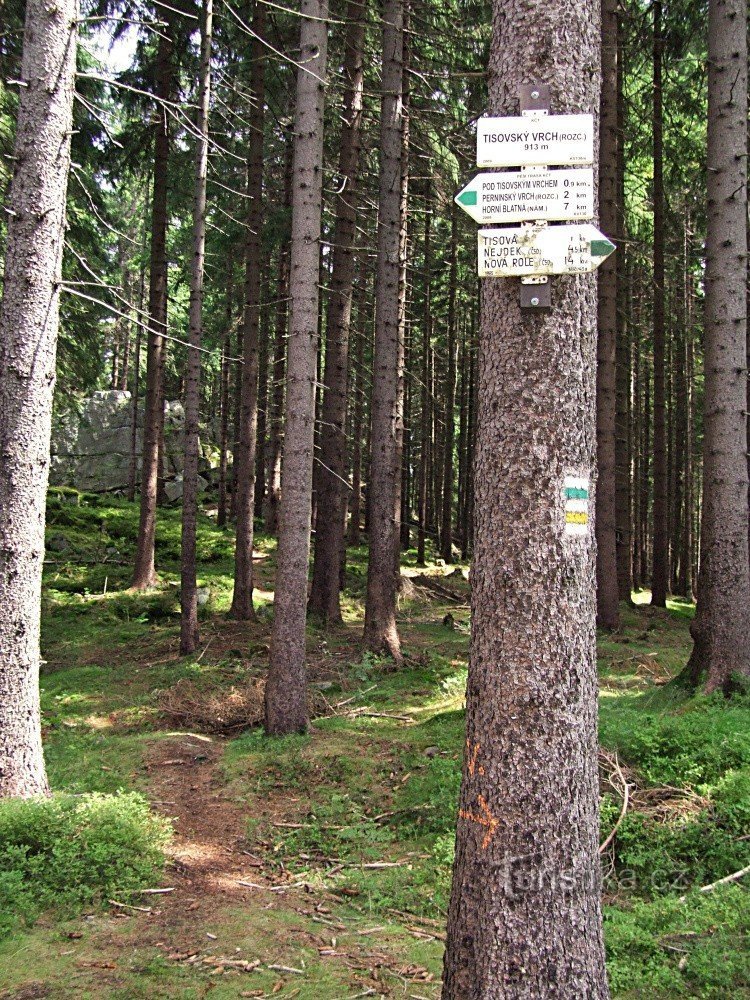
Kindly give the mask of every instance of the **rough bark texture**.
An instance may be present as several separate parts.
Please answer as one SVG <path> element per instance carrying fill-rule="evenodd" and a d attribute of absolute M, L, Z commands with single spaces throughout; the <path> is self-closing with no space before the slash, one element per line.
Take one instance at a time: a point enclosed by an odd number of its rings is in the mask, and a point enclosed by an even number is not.
<path fill-rule="evenodd" d="M 617 299 L 617 255 L 611 255 L 601 266 L 598 273 L 597 439 L 597 506 L 596 529 L 597 557 L 597 621 L 600 627 L 614 631 L 619 625 L 619 594 L 617 569 L 615 480 L 616 458 L 616 350 L 618 330 Z M 617 101 L 617 0 L 602 0 L 602 86 L 600 132 L 599 183 L 599 220 L 602 231 L 613 238 L 617 229 L 617 148 L 618 144 Z"/>
<path fill-rule="evenodd" d="M 325 358 L 324 391 L 321 413 L 319 466 L 317 472 L 317 492 L 313 575 L 309 609 L 324 621 L 339 622 L 341 618 L 339 595 L 340 571 L 345 539 L 347 446 L 345 428 L 347 404 L 349 337 L 355 264 L 354 246 L 356 229 L 357 194 L 364 71 L 363 52 L 365 29 L 360 0 L 351 0 L 347 13 L 348 23 L 343 71 L 345 86 L 341 140 L 337 182 L 342 189 L 337 200 L 337 215 L 334 233 Z"/>
<path fill-rule="evenodd" d="M 316 362 L 318 339 L 319 273 L 322 195 L 323 121 L 327 52 L 327 0 L 301 0 L 300 62 L 308 71 L 298 70 L 293 178 L 290 295 L 290 327 L 288 349 L 286 424 L 283 457 L 279 544 L 275 590 L 275 610 L 265 702 L 266 733 L 277 735 L 303 731 L 308 723 L 306 667 L 306 610 L 310 541 L 315 405 Z"/>
<path fill-rule="evenodd" d="M 289 315 L 288 302 L 290 266 L 288 245 L 281 248 L 281 260 L 277 290 L 277 304 L 272 373 L 271 408 L 266 460 L 266 494 L 264 500 L 263 518 L 265 531 L 270 534 L 278 533 L 278 517 L 281 495 L 281 462 L 283 439 L 283 417 L 285 392 L 286 342 Z M 292 174 L 292 156 L 293 144 L 290 138 L 287 144 L 285 175 L 285 206 L 291 210 Z"/>
<path fill-rule="evenodd" d="M 261 249 L 263 178 L 263 145 L 265 49 L 262 40 L 265 31 L 266 9 L 262 3 L 256 3 L 252 22 L 254 35 L 251 50 L 251 86 L 253 100 L 249 113 L 250 137 L 249 135 L 247 238 L 245 250 L 245 272 L 242 367 L 238 449 L 234 456 L 236 535 L 234 587 L 230 616 L 239 620 L 248 620 L 254 617 L 252 597 L 253 585 L 253 566 L 252 561 L 254 534 L 255 458 L 257 437 L 258 383 L 258 345 L 260 321 Z"/>
<path fill-rule="evenodd" d="M 691 629 L 695 643 L 689 666 L 694 680 L 705 676 L 707 690 L 730 689 L 734 673 L 750 678 L 750 584 L 748 554 L 748 492 L 746 410 L 746 259 L 747 165 L 746 156 L 747 86 L 746 6 L 742 0 L 710 0 L 709 11 L 708 221 L 706 260 L 704 444 L 703 453 L 704 482 L 701 527 L 701 557 L 696 618 Z"/>
<path fill-rule="evenodd" d="M 15 148 L 14 172 L 7 203 L 8 219 L 3 298 L 0 307 L 0 608 L 0 797 L 27 797 L 48 793 L 42 748 L 39 697 L 40 613 L 45 513 L 58 326 L 66 193 L 69 168 L 76 50 L 76 0 L 27 0 L 21 76 L 20 99 Z"/>
<path fill-rule="evenodd" d="M 428 486 L 431 431 L 430 381 L 430 363 L 432 328 L 431 303 L 431 281 L 432 259 L 431 225 L 432 219 L 431 190 L 428 184 L 425 200 L 424 227 L 424 289 L 423 310 L 420 320 L 422 335 L 421 341 L 420 416 L 420 454 L 418 472 L 418 515 L 417 564 L 424 567 L 426 560 L 426 537 L 428 513 Z"/>
<path fill-rule="evenodd" d="M 231 336 L 233 305 L 233 266 L 230 261 L 227 271 L 227 280 L 225 314 L 225 331 L 222 349 L 220 402 L 220 454 L 218 492 L 217 526 L 226 527 L 228 510 L 227 483 L 228 463 L 230 388 L 230 370 Z"/>
<path fill-rule="evenodd" d="M 445 563 L 453 563 L 453 541 L 452 518 L 454 484 L 453 480 L 454 458 L 454 419 L 457 367 L 456 312 L 457 274 L 457 209 L 454 202 L 451 209 L 451 251 L 449 270 L 448 306 L 447 325 L 447 376 L 445 406 L 445 433 L 443 465 L 441 532 L 441 553 Z"/>
<path fill-rule="evenodd" d="M 367 647 L 376 652 L 385 652 L 400 660 L 400 643 L 395 620 L 400 529 L 401 436 L 403 396 L 403 321 L 399 292 L 401 267 L 402 103 L 404 30 L 402 0 L 386 0 L 383 7 L 383 63 L 382 80 L 376 313 L 371 420 L 371 459 L 368 504 L 369 556 L 364 640 Z"/>
<path fill-rule="evenodd" d="M 511 279 L 485 279 L 482 296 L 476 465 L 475 550 L 472 571 L 472 629 L 467 701 L 467 734 L 444 976 L 443 1000 L 598 1000 L 608 997 L 601 926 L 598 833 L 597 721 L 595 641 L 595 547 L 590 519 L 572 526 L 566 518 L 566 497 L 581 491 L 565 479 L 591 480 L 595 459 L 596 289 L 593 275 L 555 277 L 550 316 L 521 315 L 518 282 Z M 554 0 L 543 6 L 519 0 L 495 0 L 490 67 L 490 112 L 499 116 L 518 113 L 518 85 L 534 80 L 551 83 L 553 113 L 599 111 L 599 8 L 596 0 L 575 4 Z"/>
<path fill-rule="evenodd" d="M 166 246 L 169 149 L 170 145 L 169 118 L 164 107 L 158 104 L 155 110 L 154 137 L 154 160 L 149 285 L 149 329 L 147 341 L 146 389 L 141 474 L 141 496 L 139 530 L 132 586 L 137 589 L 147 589 L 156 582 L 154 559 L 157 497 L 160 476 L 160 445 L 163 427 L 163 378 L 165 343 L 164 335 L 167 324 L 167 263 Z M 169 100 L 171 91 L 172 55 L 171 18 L 166 15 L 167 24 L 158 35 L 156 98 Z"/>
<path fill-rule="evenodd" d="M 616 515 L 616 552 L 619 600 L 632 603 L 632 491 L 632 481 L 631 388 L 630 322 L 626 312 L 626 248 L 622 239 L 625 233 L 624 208 L 624 110 L 622 32 L 619 18 L 617 18 L 617 179 L 617 224 L 613 234 L 620 247 L 616 260 L 617 280 L 616 409 L 615 497 Z"/>
<path fill-rule="evenodd" d="M 663 170 L 663 116 L 662 63 L 663 59 L 662 6 L 661 0 L 653 0 L 653 61 L 654 83 L 653 116 L 653 159 L 654 163 L 653 196 L 654 207 L 653 286 L 654 427 L 653 448 L 653 528 L 652 605 L 665 607 L 668 587 L 668 477 L 666 415 L 666 369 L 665 290 L 665 237 L 664 218 L 665 204 Z"/>
<path fill-rule="evenodd" d="M 189 345 L 185 376 L 184 408 L 185 412 L 185 433 L 182 510 L 181 563 L 181 622 L 180 651 L 183 655 L 195 652 L 199 639 L 196 569 L 196 541 L 198 502 L 198 480 L 201 352 L 206 226 L 206 191 L 207 177 L 209 112 L 211 89 L 211 54 L 213 9 L 212 0 L 202 0 L 200 77 L 196 126 L 197 140 L 195 171 L 193 219 L 193 239 L 191 269 L 189 319 Z"/>
<path fill-rule="evenodd" d="M 148 222 L 147 218 L 150 205 L 150 176 L 147 182 L 144 204 L 143 237 L 143 248 L 140 267 L 138 299 L 138 310 L 136 316 L 137 323 L 133 370 L 133 383 L 129 464 L 127 497 L 130 502 L 134 502 L 138 475 L 138 457 L 137 453 L 138 433 L 138 416 L 141 375 L 142 320 L 144 308 L 145 294 L 146 241 L 148 229 Z"/>
<path fill-rule="evenodd" d="M 352 430 L 352 484 L 348 540 L 350 545 L 359 546 L 361 538 L 362 494 L 362 443 L 365 401 L 364 352 L 368 322 L 367 297 L 367 253 L 364 247 L 360 249 L 360 263 L 358 281 L 356 343 L 356 351 L 352 382 L 354 388 Z"/>

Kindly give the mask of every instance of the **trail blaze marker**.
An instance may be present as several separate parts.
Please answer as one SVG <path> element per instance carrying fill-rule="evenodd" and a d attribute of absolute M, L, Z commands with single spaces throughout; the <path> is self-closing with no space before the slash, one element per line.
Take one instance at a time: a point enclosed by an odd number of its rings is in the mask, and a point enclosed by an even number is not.
<path fill-rule="evenodd" d="M 455 201 L 477 222 L 482 224 L 536 220 L 580 220 L 593 218 L 594 212 L 594 184 L 592 167 L 579 169 L 506 171 L 501 173 L 480 173 L 456 196 Z"/>
<path fill-rule="evenodd" d="M 591 223 L 553 226 L 531 225 L 515 228 L 486 229 L 478 231 L 478 273 L 480 277 L 514 277 L 593 272 L 614 250 L 615 246 Z"/>
<path fill-rule="evenodd" d="M 564 495 L 565 527 L 565 534 L 580 536 L 589 534 L 589 482 L 588 478 L 570 475 L 564 477 L 563 489 Z"/>
<path fill-rule="evenodd" d="M 528 165 L 550 166 L 555 165 L 590 164 L 594 162 L 594 129 L 593 116 L 589 114 L 551 115 L 540 113 L 520 117 L 480 118 L 477 123 L 477 165 L 481 167 L 506 167 Z"/>

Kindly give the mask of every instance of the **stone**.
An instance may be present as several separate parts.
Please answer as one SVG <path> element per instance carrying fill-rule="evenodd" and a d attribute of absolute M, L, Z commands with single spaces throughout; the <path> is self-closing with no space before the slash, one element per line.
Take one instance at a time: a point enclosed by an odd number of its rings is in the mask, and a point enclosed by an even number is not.
<path fill-rule="evenodd" d="M 100 492 L 125 489 L 128 485 L 132 428 L 132 398 L 130 392 L 119 390 L 97 391 L 55 416 L 51 445 L 50 486 L 73 486 L 81 491 Z M 178 400 L 165 402 L 164 436 L 166 476 L 180 477 L 184 466 L 184 430 L 185 418 L 183 404 Z M 218 447 L 209 439 L 201 442 L 201 456 L 207 470 L 218 465 Z M 144 402 L 139 403 L 136 445 L 136 461 L 140 468 Z M 209 483 L 203 478 L 198 489 L 205 489 Z M 180 498 L 182 488 L 173 498 Z"/>

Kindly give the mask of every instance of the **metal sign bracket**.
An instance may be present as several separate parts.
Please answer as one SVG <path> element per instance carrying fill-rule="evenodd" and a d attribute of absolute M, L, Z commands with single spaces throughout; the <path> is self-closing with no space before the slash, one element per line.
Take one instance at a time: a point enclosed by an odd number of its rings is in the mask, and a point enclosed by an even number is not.
<path fill-rule="evenodd" d="M 520 308 L 523 313 L 530 313 L 549 312 L 551 308 L 551 283 L 547 275 L 521 277 L 520 296 Z M 549 109 L 551 97 L 551 90 L 549 84 L 529 84 L 520 86 L 519 93 L 520 112 L 522 116 L 542 115 L 549 114 Z"/>

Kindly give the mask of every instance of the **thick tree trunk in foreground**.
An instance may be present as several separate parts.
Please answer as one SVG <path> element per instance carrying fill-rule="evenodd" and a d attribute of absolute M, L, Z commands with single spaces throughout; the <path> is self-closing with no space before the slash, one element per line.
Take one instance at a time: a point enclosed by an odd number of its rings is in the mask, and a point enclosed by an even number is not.
<path fill-rule="evenodd" d="M 265 31 L 266 9 L 262 3 L 256 3 L 253 19 L 251 86 L 253 98 L 249 116 L 248 196 L 245 289 L 241 388 L 240 425 L 238 449 L 234 456 L 236 533 L 234 588 L 230 614 L 234 619 L 247 620 L 254 618 L 252 597 L 253 585 L 253 569 L 252 560 L 254 536 L 255 460 L 257 437 L 258 379 L 258 344 L 260 320 L 261 234 L 263 222 L 262 202 L 263 188 L 263 146 L 265 49 L 262 40 Z"/>
<path fill-rule="evenodd" d="M 402 658 L 395 617 L 398 578 L 397 574 L 400 534 L 401 431 L 403 396 L 403 321 L 399 293 L 401 265 L 402 101 L 404 34 L 402 0 L 386 0 L 383 9 L 383 64 L 382 81 L 377 275 L 376 280 L 376 322 L 373 369 L 370 482 L 368 491 L 369 513 L 369 556 L 364 641 L 369 650 L 388 653 L 397 660 Z"/>
<path fill-rule="evenodd" d="M 654 166 L 653 195 L 654 208 L 653 285 L 654 384 L 653 493 L 653 534 L 652 605 L 665 607 L 668 587 L 668 508 L 667 504 L 668 478 L 666 416 L 666 362 L 665 295 L 665 227 L 664 220 L 665 204 L 663 170 L 663 112 L 662 63 L 663 59 L 662 0 L 653 0 L 653 62 L 654 84 L 653 115 L 653 154 Z"/>
<path fill-rule="evenodd" d="M 212 0 L 203 0 L 201 31 L 201 55 L 197 118 L 196 125 L 197 139 L 193 217 L 193 250 L 191 266 L 189 321 L 189 344 L 185 380 L 185 435 L 183 485 L 181 564 L 181 623 L 180 652 L 184 655 L 196 651 L 199 639 L 196 568 L 196 534 L 197 530 L 200 392 L 202 324 L 206 226 L 206 198 L 209 115 L 211 87 L 211 55 L 213 11 Z"/>
<path fill-rule="evenodd" d="M 477 434 L 475 550 L 472 571 L 472 630 L 467 699 L 467 734 L 444 976 L 443 1000 L 603 1000 L 608 997 L 601 924 L 598 838 L 597 707 L 595 644 L 595 546 L 586 496 L 595 463 L 596 287 L 593 275 L 554 277 L 552 312 L 547 316 L 520 314 L 518 281 L 486 278 L 482 293 Z M 495 0 L 490 69 L 490 114 L 517 114 L 519 85 L 533 77 L 552 86 L 552 112 L 597 112 L 599 100 L 599 5 L 593 0 L 572 5 L 562 0 L 530 5 L 523 0 Z"/>
<path fill-rule="evenodd" d="M 166 253 L 168 174 L 170 131 L 167 111 L 160 103 L 155 107 L 154 154 L 149 291 L 149 330 L 147 340 L 146 390 L 141 469 L 141 496 L 139 530 L 132 587 L 138 589 L 145 589 L 155 584 L 156 576 L 154 563 L 157 496 L 159 481 L 162 477 L 160 466 L 164 407 L 163 382 L 165 343 L 164 335 L 167 324 L 167 257 Z M 156 98 L 166 100 L 171 96 L 172 52 L 171 23 L 168 15 L 166 24 L 159 36 L 157 67 Z"/>
<path fill-rule="evenodd" d="M 286 423 L 283 458 L 279 545 L 275 590 L 275 610 L 269 669 L 265 695 L 265 727 L 268 735 L 281 735 L 305 730 L 308 720 L 306 666 L 306 614 L 310 540 L 315 408 L 316 363 L 318 339 L 319 274 L 322 197 L 323 122 L 327 51 L 328 0 L 301 0 L 300 62 L 308 71 L 298 70 L 294 160 L 290 292 L 290 327 L 288 351 Z"/>
<path fill-rule="evenodd" d="M 750 678 L 750 583 L 748 555 L 748 489 L 746 411 L 746 259 L 747 165 L 746 156 L 747 88 L 746 4 L 742 0 L 711 0 L 709 5 L 708 216 L 706 263 L 704 444 L 703 451 L 704 482 L 701 527 L 701 559 L 696 616 L 691 630 L 695 643 L 688 667 L 694 681 L 705 678 L 707 690 L 730 690 L 734 674 Z"/>
<path fill-rule="evenodd" d="M 597 622 L 602 629 L 615 630 L 619 625 L 619 594 L 617 568 L 615 471 L 616 467 L 616 350 L 618 331 L 617 298 L 618 255 L 612 255 L 602 264 L 598 274 L 597 436 L 596 534 L 597 552 Z M 617 230 L 617 155 L 618 137 L 617 104 L 617 0 L 602 0 L 602 85 L 599 170 L 600 224 L 604 233 L 614 235 Z"/>
<path fill-rule="evenodd" d="M 76 57 L 77 7 L 75 0 L 58 0 L 54 3 L 28 0 L 21 72 L 20 98 L 15 147 L 15 166 L 7 203 L 8 219 L 3 298 L 0 307 L 0 608 L 0 797 L 28 797 L 48 793 L 42 748 L 39 697 L 40 637 L 40 611 L 46 499 L 59 311 L 59 303 Z"/>
<path fill-rule="evenodd" d="M 357 194 L 364 71 L 363 52 L 365 29 L 359 0 L 350 0 L 347 16 L 348 25 L 343 68 L 345 87 L 338 182 L 343 188 L 338 199 L 338 211 L 335 229 L 325 357 L 324 391 L 321 415 L 320 462 L 317 472 L 317 494 L 313 575 L 309 609 L 325 621 L 338 622 L 342 620 L 339 598 L 340 571 L 345 539 L 347 446 L 345 428 L 347 404 L 349 337 L 355 264 L 354 246 L 356 230 Z"/>

